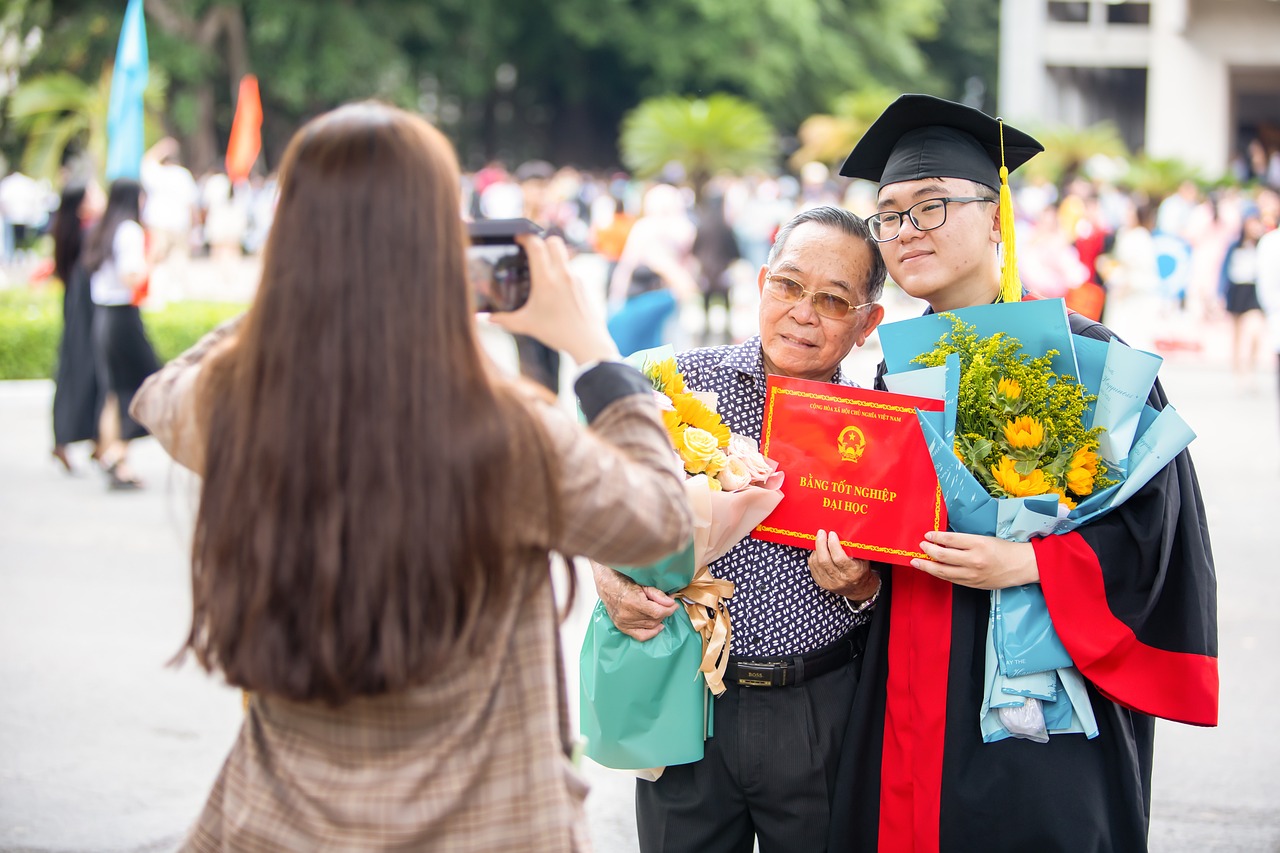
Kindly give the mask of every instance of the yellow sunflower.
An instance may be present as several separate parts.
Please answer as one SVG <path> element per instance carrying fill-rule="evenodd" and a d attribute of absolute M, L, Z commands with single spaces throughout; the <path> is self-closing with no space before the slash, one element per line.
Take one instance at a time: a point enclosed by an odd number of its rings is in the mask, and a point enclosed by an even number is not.
<path fill-rule="evenodd" d="M 1032 449 L 1041 446 L 1044 440 L 1044 428 L 1036 419 L 1028 416 L 1023 416 L 1006 422 L 1003 432 L 1006 441 L 1010 447 L 1018 449 L 1023 448 Z"/>
<path fill-rule="evenodd" d="M 1039 495 L 1049 492 L 1052 484 L 1045 476 L 1043 471 L 1038 468 L 1025 476 L 1018 473 L 1015 467 L 1016 461 L 1005 455 L 997 465 L 993 465 L 990 469 L 999 487 L 1010 497 L 1023 497 Z"/>

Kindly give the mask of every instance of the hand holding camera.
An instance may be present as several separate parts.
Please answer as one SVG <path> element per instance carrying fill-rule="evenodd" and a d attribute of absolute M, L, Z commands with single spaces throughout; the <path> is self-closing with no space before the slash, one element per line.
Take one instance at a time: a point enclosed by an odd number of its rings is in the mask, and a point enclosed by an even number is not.
<path fill-rule="evenodd" d="M 527 263 L 529 285 L 524 303 L 511 311 L 490 311 L 489 320 L 509 332 L 530 335 L 546 345 L 563 351 L 579 364 L 618 358 L 618 349 L 608 332 L 602 317 L 595 312 L 570 272 L 568 250 L 560 237 L 543 238 L 527 231 L 513 235 L 513 239 Z"/>

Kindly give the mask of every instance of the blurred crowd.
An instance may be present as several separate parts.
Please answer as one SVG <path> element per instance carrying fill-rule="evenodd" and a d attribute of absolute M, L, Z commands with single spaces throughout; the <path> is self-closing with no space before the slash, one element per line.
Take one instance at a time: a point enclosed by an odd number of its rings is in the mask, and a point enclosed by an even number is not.
<path fill-rule="evenodd" d="M 224 172 L 206 172 L 197 177 L 180 162 L 177 142 L 165 137 L 145 154 L 139 176 L 145 196 L 142 216 L 149 240 L 148 251 L 154 263 L 171 258 L 240 256 L 259 252 L 271 225 L 276 199 L 276 175 L 254 174 L 249 180 L 233 183 Z M 29 264 L 42 255 L 41 237 L 49 232 L 59 201 L 61 186 L 94 184 L 92 169 L 85 163 L 73 163 L 66 169 L 60 186 L 13 171 L 0 180 L 0 263 L 9 266 Z"/>
<path fill-rule="evenodd" d="M 462 177 L 461 212 L 468 219 L 526 218 L 564 238 L 573 252 L 594 252 L 604 261 L 611 330 L 625 352 L 672 342 L 680 346 L 731 341 L 730 312 L 734 283 L 748 288 L 780 225 L 800 210 L 824 204 L 840 205 L 864 217 L 874 212 L 874 195 L 867 186 L 835 176 L 822 164 L 809 162 L 794 175 L 719 176 L 695 187 L 675 163 L 654 180 L 639 180 L 623 172 L 592 172 L 536 160 L 512 166 L 496 160 Z M 1230 326 L 1233 370 L 1250 375 L 1280 350 L 1280 308 L 1272 311 L 1270 332 L 1258 289 L 1257 243 L 1280 224 L 1280 195 L 1269 181 L 1274 164 L 1256 158 L 1236 168 L 1248 182 L 1207 191 L 1188 181 L 1165 198 L 1150 198 L 1101 180 L 1076 177 L 1057 185 L 1039 179 L 1015 187 L 1020 274 L 1027 289 L 1046 297 L 1065 297 L 1071 308 L 1106 322 L 1140 347 L 1162 351 L 1201 348 L 1201 323 L 1222 321 Z M 176 142 L 166 138 L 147 152 L 142 169 L 143 218 L 150 261 L 252 256 L 261 251 L 277 202 L 276 176 L 259 174 L 235 184 L 222 172 L 195 176 L 181 164 Z M 52 186 L 14 172 L 0 180 L 1 261 L 11 268 L 38 255 L 59 197 Z M 558 358 L 531 341 L 518 341 L 522 370 L 554 391 L 558 381 Z M 683 330 L 676 321 L 688 303 L 700 304 L 705 318 L 701 331 Z"/>

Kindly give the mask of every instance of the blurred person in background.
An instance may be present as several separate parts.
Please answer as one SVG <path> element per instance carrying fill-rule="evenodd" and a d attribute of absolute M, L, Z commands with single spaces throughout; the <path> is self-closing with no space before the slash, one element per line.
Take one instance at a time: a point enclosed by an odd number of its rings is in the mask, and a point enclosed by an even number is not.
<path fill-rule="evenodd" d="M 1018 269 L 1021 280 L 1027 289 L 1043 298 L 1058 298 L 1067 296 L 1070 291 L 1088 281 L 1089 273 L 1060 226 L 1057 207 L 1050 205 L 1042 209 L 1030 231 L 1019 235 Z"/>
<path fill-rule="evenodd" d="M 733 282 L 730 273 L 731 267 L 741 256 L 736 238 L 726 216 L 724 195 L 717 186 L 709 189 L 699 204 L 695 238 L 691 251 L 697 265 L 697 285 L 703 301 L 704 323 L 702 346 L 718 343 L 730 343 L 732 339 L 731 321 L 732 293 Z M 712 306 L 719 302 L 723 309 L 721 327 L 717 336 L 712 333 Z"/>
<path fill-rule="evenodd" d="M 101 217 L 106 202 L 103 192 L 96 182 L 72 179 L 64 189 L 50 229 L 54 246 L 54 273 L 63 284 L 63 330 L 59 341 L 52 415 L 54 438 L 53 455 L 69 473 L 75 470 L 68 453 L 68 446 L 79 441 L 95 441 L 92 459 L 98 459 L 98 420 L 102 403 L 94 354 L 93 335 L 94 305 L 90 293 L 89 275 L 81 261 L 85 233 Z"/>
<path fill-rule="evenodd" d="M 1250 375 L 1256 370 L 1262 341 L 1264 320 L 1257 290 L 1259 267 L 1258 244 L 1266 229 L 1257 211 L 1252 209 L 1244 214 L 1239 238 L 1228 248 L 1222 265 L 1219 293 L 1232 322 L 1232 370 L 1238 376 Z"/>
<path fill-rule="evenodd" d="M 1155 243 L 1149 226 L 1154 217 L 1150 204 L 1129 202 L 1125 207 L 1124 220 L 1116 231 L 1110 251 L 1100 256 L 1097 262 L 1098 270 L 1106 285 L 1107 294 L 1106 309 L 1108 324 L 1134 346 L 1147 349 L 1154 347 L 1155 328 L 1154 321 L 1160 316 L 1163 304 Z"/>
<path fill-rule="evenodd" d="M 499 218 L 526 218 L 547 229 L 547 233 L 563 237 L 564 233 L 554 221 L 554 203 L 548 192 L 548 184 L 555 170 L 547 161 L 533 160 L 518 165 L 515 175 L 516 186 L 521 211 L 512 217 L 494 217 Z M 518 334 L 514 336 L 521 374 L 544 386 L 553 394 L 558 394 L 560 386 L 560 353 L 556 348 L 547 346 L 537 338 L 529 335 Z M 490 189 L 495 191 L 504 185 L 499 183 Z M 506 200 L 513 203 L 517 196 L 512 196 Z"/>
<path fill-rule="evenodd" d="M 148 433 L 128 412 L 134 394 L 145 379 L 160 368 L 159 362 L 147 337 L 138 306 L 149 272 L 145 232 L 140 222 L 143 194 L 139 181 L 123 178 L 112 183 L 102 220 L 88 234 L 82 256 L 84 267 L 90 276 L 90 292 L 94 305 L 93 340 L 99 387 L 105 398 L 99 423 L 100 460 L 107 471 L 109 487 L 114 490 L 136 489 L 142 485 L 127 463 L 128 443 Z"/>
<path fill-rule="evenodd" d="M 248 216 L 242 198 L 233 195 L 231 182 L 228 176 L 222 173 L 213 173 L 206 178 L 202 192 L 202 199 L 204 207 L 204 240 L 208 245 L 211 258 L 223 262 L 237 259 L 242 256 L 242 243 L 248 224 Z"/>
<path fill-rule="evenodd" d="M 571 739 L 548 552 L 633 564 L 657 559 L 685 545 L 693 529 L 680 472 L 645 376 L 616 360 L 618 352 L 569 273 L 564 243 L 525 235 L 533 288 L 525 307 L 493 318 L 507 330 L 535 335 L 585 366 L 577 383 L 586 427 L 530 382 L 501 376 L 479 347 L 467 284 L 457 159 L 447 138 L 420 118 L 392 107 L 362 102 L 313 119 L 296 134 L 282 159 L 280 199 L 255 300 L 245 317 L 219 327 L 147 384 L 134 407 L 176 460 L 204 477 L 192 551 L 192 625 L 184 650 L 248 693 L 245 722 L 184 849 L 542 851 L 587 849 L 583 802 L 587 787 L 570 764 Z"/>
<path fill-rule="evenodd" d="M 189 257 L 192 231 L 198 214 L 200 199 L 199 189 L 191 172 L 179 163 L 177 157 L 179 149 L 177 141 L 170 137 L 166 137 L 155 144 L 144 156 L 141 167 L 141 179 L 147 202 L 142 213 L 142 222 L 155 244 L 154 257 L 158 262 L 172 257 L 183 262 Z"/>
<path fill-rule="evenodd" d="M 614 311 L 609 328 L 625 354 L 671 342 L 668 329 L 681 304 L 698 292 L 698 286 L 692 272 L 692 249 L 697 229 L 688 214 L 681 191 L 671 184 L 659 183 L 651 187 L 644 195 L 641 215 L 630 230 L 621 256 L 610 279 L 609 302 Z"/>
<path fill-rule="evenodd" d="M 1262 235 L 1258 242 L 1257 251 L 1257 296 L 1267 321 L 1269 344 L 1275 355 L 1274 363 L 1277 369 L 1277 376 L 1280 380 L 1280 230 L 1274 229 Z"/>

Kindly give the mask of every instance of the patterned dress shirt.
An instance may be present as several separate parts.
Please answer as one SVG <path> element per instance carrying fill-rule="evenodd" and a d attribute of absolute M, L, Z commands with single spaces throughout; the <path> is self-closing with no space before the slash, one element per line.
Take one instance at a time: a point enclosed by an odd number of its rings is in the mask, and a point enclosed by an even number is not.
<path fill-rule="evenodd" d="M 834 642 L 871 615 L 869 609 L 855 616 L 842 597 L 818 587 L 808 568 L 809 550 L 747 537 L 709 568 L 714 576 L 732 581 L 736 590 L 727 603 L 732 624 L 732 652 L 735 656 L 756 657 L 795 656 L 815 650 Z M 676 361 L 690 389 L 717 393 L 717 411 L 732 431 L 760 441 L 767 387 L 760 336 L 755 336 L 742 344 L 696 349 L 677 354 Z M 849 386 L 838 368 L 830 381 Z"/>

